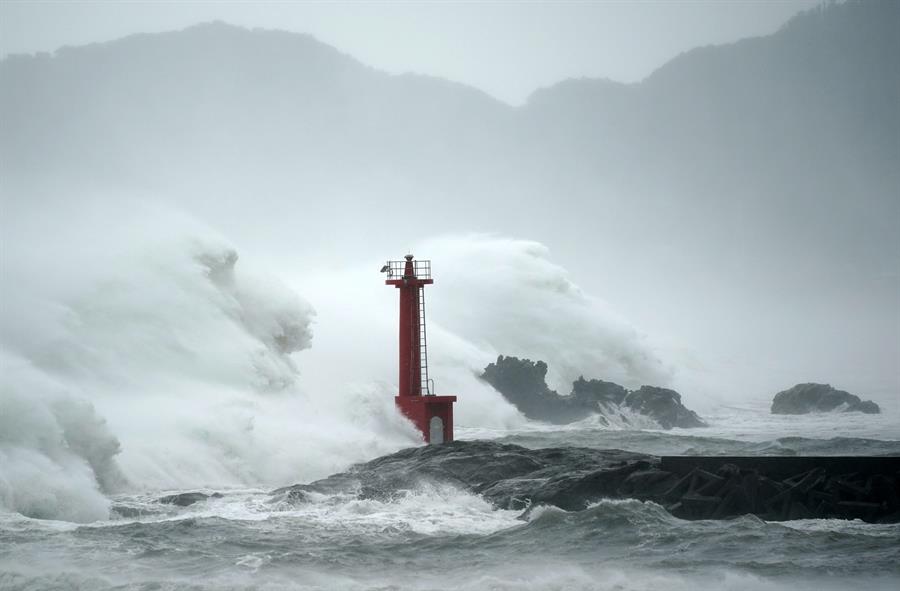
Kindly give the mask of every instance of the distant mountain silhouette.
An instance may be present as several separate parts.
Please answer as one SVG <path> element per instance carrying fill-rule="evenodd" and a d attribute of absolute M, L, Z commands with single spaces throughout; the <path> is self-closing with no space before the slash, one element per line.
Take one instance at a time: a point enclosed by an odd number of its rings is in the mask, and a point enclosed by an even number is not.
<path fill-rule="evenodd" d="M 534 93 L 525 109 L 535 134 L 548 138 L 551 153 L 565 153 L 578 171 L 642 189 L 640 193 L 662 194 L 654 206 L 665 208 L 674 194 L 680 197 L 677 203 L 707 220 L 709 214 L 730 226 L 729 234 L 758 222 L 771 222 L 778 231 L 797 232 L 810 225 L 822 246 L 829 241 L 820 234 L 826 227 L 843 234 L 859 223 L 883 240 L 896 231 L 883 226 L 886 219 L 896 227 L 900 186 L 900 10 L 900 3 L 882 1 L 833 4 L 796 16 L 773 36 L 745 40 L 731 45 L 695 49 L 678 56 L 639 84 L 627 85 L 589 79 L 569 80 Z M 842 241 L 838 249 L 855 247 Z"/>
<path fill-rule="evenodd" d="M 121 40 L 29 57 L 13 56 L 0 63 L 1 172 L 8 177 L 36 172 L 71 173 L 85 179 L 137 179 L 165 190 L 196 181 L 211 173 L 255 185 L 254 176 L 278 177 L 295 187 L 341 195 L 361 185 L 395 197 L 395 203 L 440 206 L 448 196 L 482 206 L 489 217 L 507 215 L 514 206 L 526 215 L 547 211 L 546 201 L 568 208 L 586 201 L 650 225 L 659 216 L 680 228 L 721 224 L 731 238 L 758 224 L 777 233 L 813 227 L 815 236 L 837 223 L 842 233 L 862 223 L 879 241 L 894 229 L 880 227 L 897 212 L 896 190 L 900 181 L 900 73 L 900 6 L 894 2 L 846 2 L 800 14 L 773 36 L 690 51 L 672 60 L 640 84 L 624 85 L 602 80 L 569 80 L 536 92 L 522 109 L 509 107 L 472 88 L 423 75 L 385 75 L 306 35 L 239 28 L 216 22 L 172 33 L 135 35 Z"/>

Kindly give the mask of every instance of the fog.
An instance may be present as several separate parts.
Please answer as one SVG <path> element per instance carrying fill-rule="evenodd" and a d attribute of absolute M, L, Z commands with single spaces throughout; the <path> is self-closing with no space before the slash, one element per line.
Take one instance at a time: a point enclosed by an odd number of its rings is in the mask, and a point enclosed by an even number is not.
<path fill-rule="evenodd" d="M 391 59 L 331 47 L 311 35 L 214 23 L 106 42 L 118 28 L 72 27 L 98 43 L 35 55 L 10 55 L 0 63 L 0 188 L 2 379 L 0 386 L 0 502 L 29 513 L 89 521 L 106 510 L 103 493 L 132 487 L 259 486 L 315 478 L 416 441 L 416 433 L 393 409 L 396 296 L 377 272 L 384 260 L 410 253 L 432 260 L 436 284 L 428 290 L 429 353 L 439 393 L 456 394 L 459 425 L 500 429 L 523 424 L 524 418 L 476 375 L 500 353 L 548 361 L 551 385 L 563 393 L 578 375 L 615 381 L 632 388 L 645 384 L 673 387 L 697 410 L 761 401 L 798 382 L 826 382 L 896 410 L 900 391 L 900 111 L 898 4 L 847 2 L 802 14 L 773 32 L 799 4 L 754 4 L 768 16 L 732 30 L 731 39 L 705 37 L 699 25 L 677 40 L 649 44 L 675 59 L 651 66 L 653 55 L 638 56 L 622 72 L 570 71 L 542 64 L 536 77 L 497 74 L 493 88 L 463 84 L 487 75 L 482 71 L 445 79 L 463 65 L 415 60 L 430 48 L 400 34 Z M 559 81 L 513 106 L 523 84 L 549 84 L 552 71 Z M 604 18 L 640 22 L 633 10 L 612 4 Z M 49 9 L 2 5 L 18 22 Z M 700 4 L 688 11 L 721 23 L 722 9 Z M 57 38 L 46 28 L 41 47 L 4 45 L 4 52 L 44 49 Z M 688 43 L 724 43 L 677 55 Z M 584 16 L 585 6 L 566 5 L 559 14 Z M 389 73 L 412 68 L 429 75 Z M 26 490 L 54 490 L 43 498 Z"/>

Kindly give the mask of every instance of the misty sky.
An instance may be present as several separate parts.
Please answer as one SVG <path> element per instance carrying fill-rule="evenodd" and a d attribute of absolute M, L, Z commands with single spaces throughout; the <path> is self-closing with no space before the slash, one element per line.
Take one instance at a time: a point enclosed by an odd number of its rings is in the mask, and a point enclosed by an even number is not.
<path fill-rule="evenodd" d="M 393 72 L 411 71 L 438 76 L 473 85 L 506 102 L 521 104 L 534 89 L 574 76 L 605 77 L 624 82 L 638 81 L 678 53 L 701 45 L 722 43 L 773 32 L 794 14 L 818 4 L 818 0 L 747 1 L 541 2 L 522 3 L 400 2 L 111 2 L 23 2 L 4 0 L 0 4 L 0 54 L 52 51 L 61 46 L 111 40 L 130 34 L 178 29 L 201 22 L 220 20 L 239 25 L 307 32 L 369 64 Z"/>

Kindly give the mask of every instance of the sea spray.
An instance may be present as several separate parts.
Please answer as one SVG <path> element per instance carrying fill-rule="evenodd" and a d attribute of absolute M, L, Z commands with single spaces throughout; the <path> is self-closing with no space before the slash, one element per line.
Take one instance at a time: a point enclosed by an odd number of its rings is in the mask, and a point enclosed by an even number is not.
<path fill-rule="evenodd" d="M 4 383 L 0 385 L 0 509 L 40 518 L 87 522 L 108 517 L 109 502 L 104 494 L 123 482 L 114 457 L 119 451 L 119 442 L 109 431 L 104 420 L 97 415 L 92 405 L 86 401 L 72 398 L 63 388 L 51 383 L 22 360 L 4 356 L 2 363 L 4 370 Z"/>
<path fill-rule="evenodd" d="M 655 351 L 649 338 L 619 314 L 606 302 L 585 292 L 573 281 L 565 268 L 552 261 L 548 249 L 538 242 L 483 235 L 442 236 L 427 242 L 420 248 L 436 260 L 435 273 L 441 280 L 442 298 L 436 298 L 431 310 L 436 321 L 473 342 L 488 344 L 493 352 L 544 359 L 551 368 L 550 383 L 560 391 L 568 391 L 572 382 L 581 374 L 601 377 L 632 387 L 650 383 L 664 385 L 670 381 L 673 370 Z"/>
<path fill-rule="evenodd" d="M 396 301 L 377 273 L 378 264 L 312 265 L 264 273 L 221 234 L 181 212 L 128 199 L 116 202 L 102 196 L 84 200 L 85 207 L 59 203 L 55 213 L 41 216 L 15 206 L 17 225 L 7 230 L 11 246 L 3 252 L 4 282 L 12 295 L 0 314 L 3 351 L 41 379 L 63 390 L 68 409 L 81 409 L 76 421 L 37 429 L 42 433 L 68 432 L 60 453 L 51 454 L 30 440 L 3 442 L 8 454 L 37 453 L 57 471 L 65 454 L 67 470 L 82 475 L 66 481 L 96 500 L 114 492 L 195 487 L 275 486 L 322 477 L 360 461 L 420 442 L 414 429 L 392 408 L 396 376 Z M 440 237 L 415 248 L 434 259 L 436 285 L 428 300 L 430 352 L 437 392 L 461 396 L 457 422 L 470 428 L 521 429 L 528 422 L 494 390 L 477 377 L 485 364 L 509 348 L 553 360 L 561 381 L 577 371 L 615 377 L 627 383 L 665 383 L 672 372 L 645 337 L 602 302 L 583 293 L 540 243 L 474 235 Z M 9 373 L 3 398 L 50 400 Z M 102 517 L 106 504 L 93 502 L 87 517 L 69 509 L 26 511 L 31 514 L 83 520 Z M 76 425 L 102 425 L 104 434 L 95 444 L 76 435 L 85 429 Z M 23 490 L 6 469 L 4 490 Z"/>
<path fill-rule="evenodd" d="M 3 254 L 4 292 L 12 294 L 1 313 L 4 382 L 0 391 L 4 428 L 0 433 L 2 501 L 6 508 L 34 516 L 89 521 L 107 516 L 105 494 L 122 490 L 203 486 L 223 487 L 284 483 L 327 474 L 358 460 L 416 443 L 411 429 L 393 413 L 391 395 L 375 387 L 352 387 L 336 382 L 315 396 L 301 389 L 293 355 L 311 345 L 313 309 L 276 279 L 253 271 L 232 246 L 215 232 L 179 213 L 133 203 L 132 213 L 112 206 L 105 216 L 91 210 L 56 215 L 20 217 Z"/>
<path fill-rule="evenodd" d="M 556 382 L 570 381 L 560 391 L 570 391 L 571 381 L 582 374 L 614 379 L 633 385 L 670 383 L 674 370 L 655 349 L 654 343 L 601 300 L 588 295 L 569 279 L 565 269 L 551 261 L 547 249 L 537 242 L 485 235 L 444 235 L 412 247 L 415 255 L 431 259 L 435 283 L 426 296 L 430 371 L 437 393 L 461 396 L 455 411 L 459 425 L 490 429 L 520 428 L 525 419 L 491 387 L 477 377 L 500 354 L 517 353 L 551 361 L 551 367 L 560 369 L 549 378 Z M 396 297 L 376 272 L 385 261 L 373 258 L 368 263 L 338 268 L 313 267 L 291 277 L 290 283 L 304 286 L 303 293 L 315 306 L 318 316 L 315 345 L 298 358 L 304 384 L 319 392 L 338 377 L 351 382 L 396 381 Z"/>

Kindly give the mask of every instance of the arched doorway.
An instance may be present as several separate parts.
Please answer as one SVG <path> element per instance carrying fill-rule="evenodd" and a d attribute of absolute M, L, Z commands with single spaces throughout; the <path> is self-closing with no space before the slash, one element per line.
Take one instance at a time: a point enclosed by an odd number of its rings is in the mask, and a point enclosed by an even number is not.
<path fill-rule="evenodd" d="M 441 444 L 444 440 L 444 423 L 441 417 L 437 416 L 433 416 L 430 420 L 429 425 L 429 442 L 433 444 Z"/>

